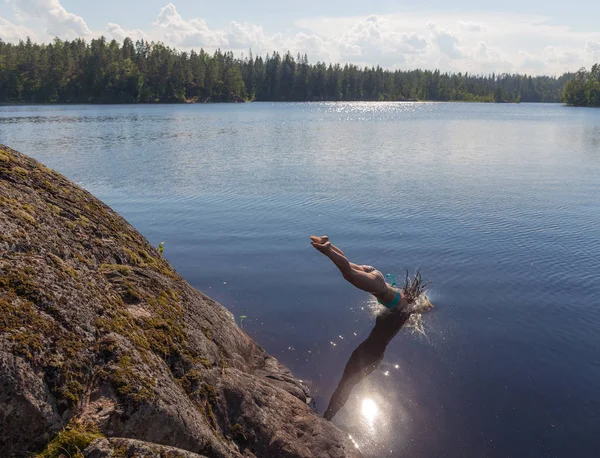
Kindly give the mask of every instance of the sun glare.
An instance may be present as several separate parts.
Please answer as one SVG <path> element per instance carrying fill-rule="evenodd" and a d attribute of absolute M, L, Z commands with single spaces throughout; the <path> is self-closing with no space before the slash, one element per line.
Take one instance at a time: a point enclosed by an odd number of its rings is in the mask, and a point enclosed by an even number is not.
<path fill-rule="evenodd" d="M 363 416 L 368 423 L 372 425 L 379 412 L 379 410 L 376 404 L 373 400 L 369 399 L 364 399 L 362 402 L 362 407 L 361 411 Z"/>

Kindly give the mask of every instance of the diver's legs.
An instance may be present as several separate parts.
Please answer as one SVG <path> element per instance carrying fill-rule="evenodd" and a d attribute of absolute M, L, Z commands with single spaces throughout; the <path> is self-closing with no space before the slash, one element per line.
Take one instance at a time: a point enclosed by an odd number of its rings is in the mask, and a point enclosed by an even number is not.
<path fill-rule="evenodd" d="M 321 237 L 311 236 L 311 244 L 319 251 L 331 259 L 338 268 L 346 280 L 356 287 L 364 291 L 371 293 L 381 291 L 385 283 L 381 276 L 374 272 L 367 272 L 360 266 L 350 262 L 345 256 L 341 250 L 330 243 L 327 237 Z"/>

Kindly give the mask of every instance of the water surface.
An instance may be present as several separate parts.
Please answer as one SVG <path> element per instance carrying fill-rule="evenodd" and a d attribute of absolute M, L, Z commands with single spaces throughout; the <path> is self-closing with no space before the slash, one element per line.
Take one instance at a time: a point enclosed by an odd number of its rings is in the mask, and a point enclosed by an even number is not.
<path fill-rule="evenodd" d="M 491 456 L 594 456 L 600 446 L 600 303 L 600 110 L 534 104 L 342 103 L 284 104 L 257 103 L 240 105 L 84 106 L 0 107 L 0 142 L 30 155 L 61 172 L 101 198 L 136 226 L 155 245 L 165 240 L 165 255 L 189 282 L 225 305 L 238 317 L 245 315 L 243 329 L 310 385 L 322 413 L 352 351 L 368 335 L 374 323 L 372 299 L 345 283 L 332 264 L 309 246 L 308 234 L 328 234 L 352 260 L 396 274 L 419 267 L 433 283 L 429 294 L 437 308 L 425 317 L 426 337 L 402 330 L 389 346 L 383 364 L 357 388 L 334 422 L 348 431 L 367 456 Z"/>

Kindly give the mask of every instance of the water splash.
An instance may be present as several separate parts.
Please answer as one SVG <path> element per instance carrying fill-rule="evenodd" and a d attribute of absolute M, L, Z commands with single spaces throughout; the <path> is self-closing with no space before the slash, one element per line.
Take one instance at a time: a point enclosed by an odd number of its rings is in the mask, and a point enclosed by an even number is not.
<path fill-rule="evenodd" d="M 424 325 L 423 314 L 431 311 L 434 307 L 430 300 L 426 294 L 421 294 L 413 303 L 409 304 L 406 309 L 411 315 L 403 326 L 413 334 L 419 334 L 426 337 L 427 336 Z M 379 304 L 377 300 L 372 297 L 369 301 L 368 306 L 374 317 L 389 313 L 395 313 L 398 311 L 390 310 Z"/>
<path fill-rule="evenodd" d="M 425 294 L 421 294 L 413 303 L 408 305 L 408 308 L 411 314 L 405 325 L 406 328 L 413 333 L 417 333 L 423 336 L 427 336 L 424 327 L 423 314 L 433 310 L 433 305 Z"/>

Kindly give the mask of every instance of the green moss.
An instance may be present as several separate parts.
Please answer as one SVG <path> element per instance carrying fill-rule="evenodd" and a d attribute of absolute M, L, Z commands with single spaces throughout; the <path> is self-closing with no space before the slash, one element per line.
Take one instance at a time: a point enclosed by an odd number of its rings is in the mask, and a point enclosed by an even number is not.
<path fill-rule="evenodd" d="M 8 334 L 8 339 L 13 343 L 15 351 L 31 360 L 35 355 L 39 355 L 44 348 L 44 342 L 43 335 L 51 330 L 51 326 L 49 322 L 41 317 L 34 306 L 29 302 L 17 304 L 17 298 L 14 293 L 9 295 L 9 299 L 4 298 L 0 298 L 0 334 Z"/>
<path fill-rule="evenodd" d="M 81 396 L 85 390 L 84 386 L 76 380 L 70 380 L 63 385 L 59 387 L 57 391 L 58 391 L 63 399 L 69 400 L 73 406 L 78 403 Z"/>
<path fill-rule="evenodd" d="M 102 274 L 103 273 L 115 272 L 123 276 L 127 276 L 131 274 L 131 269 L 129 266 L 118 264 L 102 264 L 99 266 L 99 270 Z"/>
<path fill-rule="evenodd" d="M 202 383 L 200 394 L 212 403 L 216 403 L 217 399 L 217 394 L 215 389 L 213 386 L 206 383 Z"/>
<path fill-rule="evenodd" d="M 36 298 L 37 292 L 32 284 L 19 278 L 16 272 L 12 272 L 9 276 L 0 277 L 0 286 L 7 291 L 0 299 L 0 334 L 6 335 L 8 341 L 12 343 L 13 351 L 29 360 L 34 361 L 46 368 L 46 373 L 51 374 L 47 380 L 49 387 L 58 399 L 63 399 L 70 405 L 76 405 L 84 391 L 82 382 L 85 378 L 84 362 L 81 355 L 84 350 L 84 343 L 56 326 L 55 322 L 48 316 L 41 313 L 27 297 Z"/>
<path fill-rule="evenodd" d="M 28 223 L 36 227 L 39 225 L 37 221 L 32 215 L 25 211 L 21 209 L 12 209 L 12 211 L 13 215 L 19 219 Z"/>
<path fill-rule="evenodd" d="M 123 250 L 127 256 L 130 264 L 134 265 L 135 266 L 141 266 L 143 265 L 143 261 L 141 257 L 135 252 L 127 248 L 124 248 Z"/>
<path fill-rule="evenodd" d="M 6 163 L 10 162 L 11 158 L 10 154 L 7 151 L 0 149 L 0 162 Z"/>
<path fill-rule="evenodd" d="M 140 257 L 144 259 L 144 261 L 151 264 L 157 261 L 152 257 L 144 250 L 139 250 L 138 253 Z"/>
<path fill-rule="evenodd" d="M 182 386 L 187 393 L 191 395 L 199 395 L 202 382 L 202 373 L 198 370 L 194 369 L 187 372 L 181 380 L 180 382 Z"/>
<path fill-rule="evenodd" d="M 200 390 L 200 397 L 205 399 L 203 403 L 204 412 L 209 421 L 209 423 L 214 430 L 217 431 L 217 422 L 213 411 L 213 407 L 215 407 L 217 402 L 217 396 L 216 391 L 213 386 L 206 383 L 202 383 Z"/>
<path fill-rule="evenodd" d="M 122 295 L 123 300 L 127 303 L 137 303 L 141 302 L 142 298 L 143 298 L 141 294 L 137 291 L 133 284 L 127 281 L 123 281 L 123 286 L 125 287 L 125 291 Z"/>
<path fill-rule="evenodd" d="M 183 355 L 187 353 L 187 336 L 183 324 L 182 316 L 183 314 L 181 308 L 171 294 L 166 291 L 162 291 L 158 297 L 146 297 L 146 300 L 150 307 L 153 316 L 144 320 L 144 326 L 145 334 L 151 347 L 154 352 L 165 356 L 174 355 Z"/>
<path fill-rule="evenodd" d="M 134 266 L 144 267 L 148 267 L 162 274 L 171 278 L 177 278 L 176 274 L 169 267 L 167 263 L 160 257 L 153 257 L 146 251 L 142 249 L 135 250 L 128 248 L 122 248 L 130 264 Z"/>
<path fill-rule="evenodd" d="M 141 402 L 152 399 L 156 396 L 156 381 L 135 370 L 129 355 L 125 355 L 120 358 L 111 378 L 115 385 L 118 393 L 136 402 Z"/>
<path fill-rule="evenodd" d="M 229 427 L 229 429 L 234 439 L 240 439 L 247 440 L 248 438 L 245 432 L 243 427 L 239 424 L 237 423 L 233 425 Z"/>
<path fill-rule="evenodd" d="M 121 445 L 119 446 L 113 447 L 112 452 L 112 458 L 130 458 L 129 448 L 125 445 Z"/>
<path fill-rule="evenodd" d="M 84 458 L 82 451 L 95 440 L 103 437 L 94 424 L 74 421 L 69 424 L 60 432 L 57 435 L 36 458 Z"/>
<path fill-rule="evenodd" d="M 121 335 L 129 339 L 140 351 L 145 350 L 150 350 L 150 346 L 142 331 L 133 318 L 128 312 L 121 310 L 117 311 L 113 310 L 109 310 L 105 316 L 97 319 L 95 325 L 99 332 L 107 334 L 113 332 Z"/>
<path fill-rule="evenodd" d="M 85 264 L 90 264 L 90 261 L 80 254 L 79 252 L 75 251 L 74 253 L 73 251 L 73 256 L 82 263 Z M 127 266 L 122 266 L 125 267 Z M 100 267 L 102 267 L 101 265 Z"/>
<path fill-rule="evenodd" d="M 53 214 L 58 215 L 62 212 L 62 209 L 59 207 L 50 203 L 47 204 Z"/>
<path fill-rule="evenodd" d="M 64 261 L 59 257 L 51 253 L 48 254 L 48 255 L 55 266 L 63 272 L 70 276 L 71 278 L 76 279 L 78 278 L 78 275 L 74 268 Z"/>
<path fill-rule="evenodd" d="M 56 188 L 50 181 L 43 179 L 39 182 L 41 182 L 41 186 L 46 190 L 52 192 L 56 192 Z M 61 212 L 57 213 L 58 214 Z"/>
<path fill-rule="evenodd" d="M 212 368 L 212 364 L 211 363 L 208 359 L 204 358 L 198 358 L 197 361 L 198 362 L 204 366 L 206 368 Z"/>
<path fill-rule="evenodd" d="M 0 287 L 13 292 L 20 297 L 36 304 L 48 300 L 48 295 L 37 286 L 32 277 L 37 273 L 32 268 L 25 268 L 20 270 L 16 269 L 13 270 L 6 275 L 0 275 Z"/>
<path fill-rule="evenodd" d="M 180 381 L 181 385 L 189 396 L 191 396 L 202 410 L 212 428 L 216 430 L 217 428 L 217 423 L 214 415 L 213 408 L 216 407 L 218 395 L 214 387 L 203 380 L 202 374 L 198 369 L 193 369 L 186 373 Z"/>
<path fill-rule="evenodd" d="M 21 167 L 17 166 L 16 166 L 12 168 L 13 173 L 15 173 L 23 177 L 25 177 L 29 175 L 29 172 L 25 169 Z"/>

